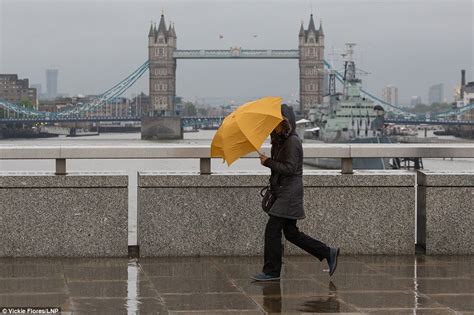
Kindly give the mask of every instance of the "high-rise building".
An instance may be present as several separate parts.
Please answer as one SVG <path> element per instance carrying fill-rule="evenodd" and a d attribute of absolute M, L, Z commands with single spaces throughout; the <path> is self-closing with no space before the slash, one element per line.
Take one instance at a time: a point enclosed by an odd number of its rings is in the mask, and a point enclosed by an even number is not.
<path fill-rule="evenodd" d="M 37 106 L 37 92 L 35 88 L 29 87 L 29 79 L 18 79 L 18 74 L 0 74 L 0 98 L 12 103 L 16 104 L 21 102 L 28 101 L 36 108 Z"/>
<path fill-rule="evenodd" d="M 57 97 L 58 91 L 57 87 L 58 85 L 58 70 L 56 69 L 47 69 L 46 72 L 46 95 L 48 99 L 53 99 Z"/>
<path fill-rule="evenodd" d="M 411 107 L 414 107 L 419 104 L 422 104 L 422 100 L 420 96 L 412 96 L 411 99 Z"/>
<path fill-rule="evenodd" d="M 429 88 L 428 99 L 428 105 L 430 105 L 434 103 L 442 103 L 444 100 L 444 84 L 440 83 L 432 86 Z"/>
<path fill-rule="evenodd" d="M 382 91 L 382 97 L 384 101 L 392 105 L 398 106 L 398 88 L 392 85 L 388 85 L 384 87 Z"/>

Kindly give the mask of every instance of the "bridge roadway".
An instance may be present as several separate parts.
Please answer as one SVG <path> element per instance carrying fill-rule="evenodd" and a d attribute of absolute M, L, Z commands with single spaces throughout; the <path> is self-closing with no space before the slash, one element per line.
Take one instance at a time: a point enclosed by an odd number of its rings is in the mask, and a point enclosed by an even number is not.
<path fill-rule="evenodd" d="M 96 117 L 53 117 L 31 118 L 18 118 L 0 119 L 0 124 L 5 123 L 48 123 L 71 122 L 122 122 L 141 121 L 142 118 L 139 116 L 117 116 L 113 117 L 109 116 L 100 116 Z M 189 117 L 185 116 L 181 117 L 183 126 L 192 126 L 207 125 L 211 123 L 219 123 L 226 117 L 222 116 L 203 116 Z"/>
<path fill-rule="evenodd" d="M 46 123 L 69 122 L 109 122 L 132 121 L 141 121 L 141 116 L 118 116 L 114 117 L 108 116 L 100 116 L 98 117 L 55 117 L 33 118 L 10 118 L 6 119 L 4 118 L 0 119 L 0 123 Z M 385 119 L 385 123 L 392 123 L 402 125 L 419 125 L 423 124 L 428 125 L 446 125 L 459 126 L 474 125 L 474 120 L 464 120 L 460 121 L 456 120 L 428 120 L 406 119 Z M 190 116 L 182 117 L 183 126 L 198 126 L 202 124 L 215 123 L 220 123 L 226 116 L 198 116 L 194 117 Z"/>
<path fill-rule="evenodd" d="M 254 50 L 242 49 L 238 47 L 225 50 L 176 50 L 173 54 L 173 58 L 178 59 L 230 59 L 234 58 L 239 59 L 299 59 L 300 55 L 299 50 Z"/>

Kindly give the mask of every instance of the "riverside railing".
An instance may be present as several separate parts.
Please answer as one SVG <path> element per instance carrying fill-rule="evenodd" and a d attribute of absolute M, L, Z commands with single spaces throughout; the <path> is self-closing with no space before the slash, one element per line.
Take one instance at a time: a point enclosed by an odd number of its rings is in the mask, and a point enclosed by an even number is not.
<path fill-rule="evenodd" d="M 268 175 L 261 172 L 211 176 L 210 146 L 181 146 L 145 143 L 138 145 L 62 145 L 36 146 L 0 145 L 0 172 L 0 191 L 1 195 L 0 210 L 4 229 L 0 233 L 0 257 L 35 257 L 62 256 L 66 257 L 109 256 L 138 256 L 138 245 L 142 256 L 199 255 L 261 255 L 263 251 L 261 237 L 266 218 L 263 211 L 256 211 L 260 202 L 259 190 L 268 182 Z M 304 178 L 307 218 L 303 224 L 304 229 L 330 243 L 338 244 L 346 254 L 387 254 L 406 255 L 415 253 L 414 242 L 429 254 L 473 254 L 473 209 L 474 172 L 468 169 L 461 171 L 419 171 L 415 173 L 407 171 L 353 172 L 352 163 L 354 158 L 385 158 L 389 157 L 430 158 L 474 158 L 474 144 L 303 144 L 305 158 L 341 158 L 341 174 L 323 171 L 307 171 Z M 73 176 L 64 176 L 67 172 L 66 164 L 68 159 L 190 159 L 199 160 L 201 173 L 137 172 L 137 186 L 125 172 L 91 174 L 75 172 Z M 10 172 L 2 169 L 3 160 L 20 160 L 55 159 L 56 176 L 42 172 Z M 189 224 L 197 217 L 206 224 Z M 29 237 L 18 237 L 25 230 L 29 231 Z M 60 230 L 44 228 L 54 223 Z M 270 146 L 264 146 L 261 151 L 269 154 Z M 257 153 L 251 153 L 244 158 L 257 158 Z M 130 206 L 130 201 L 136 202 L 136 211 Z M 242 233 L 234 233 L 237 227 L 242 227 Z M 298 253 L 295 247 L 287 253 Z"/>
<path fill-rule="evenodd" d="M 16 159 L 20 160 L 39 159 L 55 159 L 55 175 L 67 175 L 66 160 L 71 159 L 200 159 L 200 175 L 211 175 L 211 164 L 210 149 L 208 145 L 199 145 L 171 146 L 150 144 L 130 145 L 102 145 L 88 146 L 78 145 L 60 145 L 36 146 L 29 145 L 21 146 L 0 146 L 0 159 Z M 341 174 L 353 174 L 353 158 L 392 158 L 396 157 L 411 158 L 474 158 L 474 144 L 303 144 L 304 158 L 341 158 Z M 261 151 L 269 155 L 270 146 L 262 146 Z M 243 158 L 258 158 L 257 153 L 251 153 Z"/>

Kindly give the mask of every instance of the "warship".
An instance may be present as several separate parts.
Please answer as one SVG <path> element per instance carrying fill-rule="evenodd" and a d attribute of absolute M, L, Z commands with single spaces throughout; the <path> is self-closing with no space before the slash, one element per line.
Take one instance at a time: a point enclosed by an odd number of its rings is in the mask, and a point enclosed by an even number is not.
<path fill-rule="evenodd" d="M 372 100 L 365 97 L 362 92 L 362 80 L 357 77 L 356 67 L 354 59 L 354 43 L 346 43 L 346 52 L 342 55 L 344 59 L 344 70 L 342 74 L 333 68 L 329 68 L 329 93 L 324 98 L 323 104 L 319 104 L 310 109 L 308 118 L 314 126 L 310 131 L 318 130 L 316 142 L 333 143 L 392 143 L 392 139 L 383 134 L 385 110 L 382 106 L 375 104 Z M 388 159 L 374 158 L 358 158 L 353 160 L 353 169 L 385 169 L 392 168 Z M 305 158 L 303 163 L 320 168 L 336 169 L 340 168 L 340 159 L 330 158 Z M 342 83 L 342 92 L 336 92 L 336 79 Z"/>

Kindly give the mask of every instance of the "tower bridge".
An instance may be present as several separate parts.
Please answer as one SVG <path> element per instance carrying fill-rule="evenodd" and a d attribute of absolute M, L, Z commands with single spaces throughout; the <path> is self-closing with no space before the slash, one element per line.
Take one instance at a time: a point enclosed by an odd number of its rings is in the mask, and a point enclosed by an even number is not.
<path fill-rule="evenodd" d="M 305 30 L 303 23 L 301 23 L 298 39 L 298 49 L 274 50 L 251 50 L 232 47 L 227 50 L 177 50 L 177 37 L 174 25 L 166 25 L 165 18 L 162 13 L 158 27 L 151 25 L 148 36 L 149 62 L 149 77 L 150 107 L 147 111 L 154 114 L 175 113 L 176 87 L 176 71 L 178 59 L 299 59 L 300 105 L 299 111 L 303 114 L 307 114 L 312 106 L 323 102 L 324 50 L 324 34 L 321 22 L 318 29 L 315 25 L 312 13 L 310 17 L 308 26 Z"/>
<path fill-rule="evenodd" d="M 44 112 L 14 104 L 0 99 L 0 108 L 8 113 L 7 117 L 0 117 L 0 123 L 13 122 L 31 122 L 76 121 L 110 121 L 143 120 L 147 117 L 158 115 L 169 115 L 175 113 L 177 60 L 182 59 L 297 59 L 299 68 L 300 98 L 300 108 L 296 108 L 305 116 L 312 106 L 322 103 L 324 94 L 323 77 L 325 69 L 332 69 L 332 65 L 324 59 L 324 32 L 321 22 L 317 28 L 311 13 L 307 28 L 301 23 L 298 35 L 298 49 L 263 49 L 255 50 L 232 47 L 228 49 L 189 49 L 183 50 L 177 49 L 177 37 L 174 25 L 166 25 L 165 18 L 162 14 L 158 26 L 151 24 L 148 34 L 148 49 L 149 59 L 124 79 L 99 95 L 93 101 L 57 112 Z M 145 108 L 139 117 L 98 117 L 97 113 L 113 99 L 121 95 L 148 71 L 149 73 L 149 85 L 150 103 L 149 107 Z M 366 90 L 362 90 L 363 94 L 375 103 L 383 106 L 385 110 L 406 117 L 413 117 L 413 114 L 404 109 L 385 102 Z M 407 119 L 414 123 L 427 123 L 432 124 L 437 121 L 449 124 L 445 119 L 456 115 L 472 108 L 474 104 L 440 114 L 439 120 L 425 121 Z M 183 126 L 198 124 L 200 118 L 187 117 L 183 119 Z M 338 80 L 343 81 L 343 75 L 333 70 Z"/>

